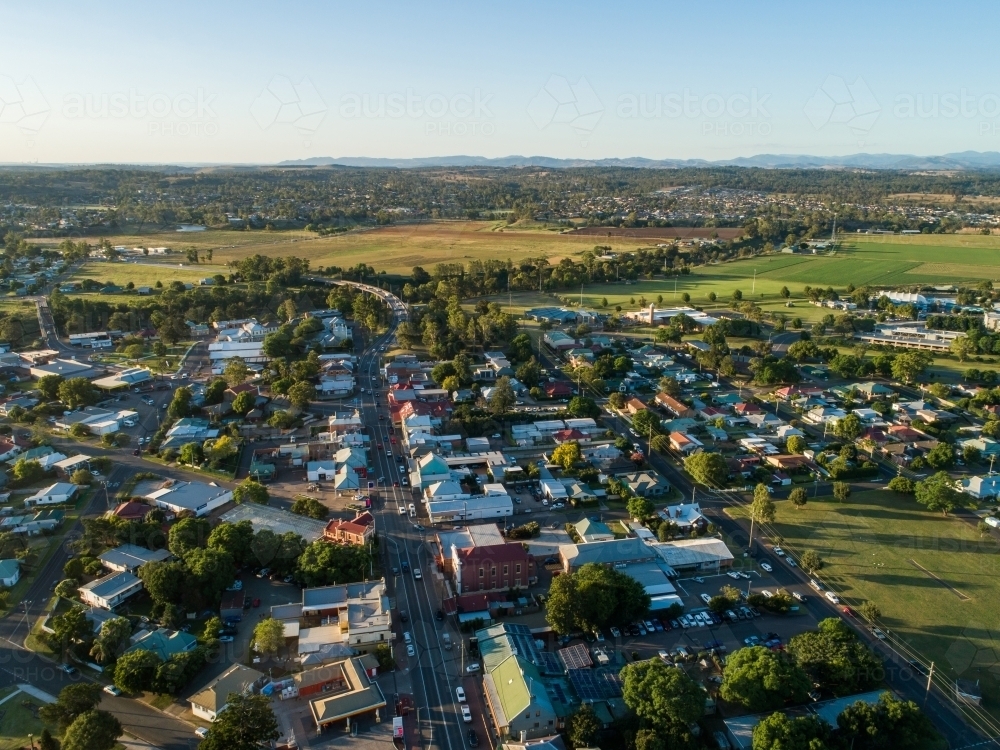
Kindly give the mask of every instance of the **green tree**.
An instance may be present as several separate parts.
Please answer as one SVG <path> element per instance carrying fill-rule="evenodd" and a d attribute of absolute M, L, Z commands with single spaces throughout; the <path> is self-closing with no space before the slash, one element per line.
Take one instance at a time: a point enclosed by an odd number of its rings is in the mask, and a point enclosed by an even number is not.
<path fill-rule="evenodd" d="M 516 377 L 523 385 L 530 388 L 538 385 L 541 378 L 541 367 L 533 356 L 531 359 L 520 366 L 516 371 Z"/>
<path fill-rule="evenodd" d="M 723 681 L 720 688 L 720 694 L 725 700 L 740 704 L 754 712 L 766 711 L 782 707 L 787 701 L 803 702 L 812 688 L 812 683 L 804 671 L 783 653 L 771 651 L 761 645 L 737 650 L 729 656 L 723 674 Z"/>
<path fill-rule="evenodd" d="M 855 750 L 883 750 L 888 747 L 897 750 L 944 750 L 948 744 L 917 705 L 911 701 L 901 701 L 888 692 L 884 692 L 874 706 L 859 700 L 846 708 L 837 719 L 839 738 L 844 745 Z"/>
<path fill-rule="evenodd" d="M 192 415 L 192 392 L 186 387 L 181 387 L 176 390 L 169 406 L 167 410 L 167 414 L 170 418 L 177 419 L 188 417 Z"/>
<path fill-rule="evenodd" d="M 200 466 L 203 460 L 203 455 L 202 446 L 196 442 L 191 442 L 181 446 L 178 456 L 181 462 L 191 466 Z"/>
<path fill-rule="evenodd" d="M 595 741 L 600 733 L 602 727 L 590 704 L 583 703 L 574 714 L 569 717 L 567 732 L 571 747 L 576 749 L 593 747 Z"/>
<path fill-rule="evenodd" d="M 894 378 L 905 383 L 912 383 L 922 374 L 931 361 L 930 357 L 927 353 L 919 351 L 908 351 L 897 354 L 893 359 L 891 365 L 891 373 Z"/>
<path fill-rule="evenodd" d="M 575 396 L 569 400 L 566 410 L 571 416 L 579 418 L 597 418 L 600 414 L 600 408 L 593 399 L 585 396 Z"/>
<path fill-rule="evenodd" d="M 711 487 L 723 487 L 728 477 L 729 471 L 724 457 L 719 453 L 703 451 L 684 458 L 684 468 L 696 483 Z"/>
<path fill-rule="evenodd" d="M 82 682 L 63 686 L 55 703 L 43 705 L 39 710 L 39 716 L 43 721 L 57 726 L 60 731 L 65 731 L 74 721 L 77 717 L 94 709 L 101 700 L 101 685 L 94 683 Z"/>
<path fill-rule="evenodd" d="M 89 620 L 87 620 L 85 609 L 79 605 L 73 605 L 68 611 L 61 615 L 51 618 L 50 623 L 53 631 L 49 638 L 54 647 L 64 653 L 78 643 L 88 642 L 92 637 L 93 630 Z"/>
<path fill-rule="evenodd" d="M 235 488 L 233 492 L 233 500 L 238 504 L 249 502 L 265 505 L 269 503 L 269 493 L 267 487 L 253 479 L 248 477 Z"/>
<path fill-rule="evenodd" d="M 100 710 L 91 710 L 77 717 L 67 729 L 62 742 L 62 750 L 112 750 L 123 732 L 120 722 L 111 713 Z"/>
<path fill-rule="evenodd" d="M 497 382 L 488 400 L 488 408 L 491 414 L 501 417 L 512 409 L 516 402 L 516 398 L 508 376 L 503 376 Z"/>
<path fill-rule="evenodd" d="M 635 579 L 619 571 L 595 564 L 586 564 L 574 573 L 562 575 L 553 579 L 546 605 L 546 620 L 556 631 L 563 634 L 580 631 L 591 632 L 595 629 L 604 627 L 611 622 L 626 622 L 645 615 L 649 607 L 649 597 Z"/>
<path fill-rule="evenodd" d="M 158 668 L 162 662 L 159 656 L 150 651 L 141 649 L 125 653 L 117 660 L 114 671 L 114 684 L 125 693 L 137 694 L 150 689 L 154 682 Z"/>
<path fill-rule="evenodd" d="M 887 485 L 888 489 L 903 494 L 914 494 L 915 490 L 914 482 L 906 477 L 902 476 L 898 476 L 891 479 Z"/>
<path fill-rule="evenodd" d="M 215 405 L 221 403 L 224 399 L 224 394 L 228 387 L 227 382 L 222 378 L 216 378 L 210 382 L 205 391 L 205 399 L 204 403 L 207 405 Z"/>
<path fill-rule="evenodd" d="M 281 620 L 270 618 L 266 618 L 258 622 L 254 629 L 254 641 L 259 651 L 266 654 L 277 654 L 280 649 L 285 645 L 284 624 Z"/>
<path fill-rule="evenodd" d="M 149 562 L 139 568 L 139 577 L 143 582 L 144 588 L 154 602 L 161 605 L 179 601 L 185 586 L 186 572 L 182 562 Z"/>
<path fill-rule="evenodd" d="M 952 341 L 949 348 L 951 353 L 961 362 L 965 362 L 968 358 L 975 355 L 977 350 L 975 342 L 967 336 L 962 336 Z"/>
<path fill-rule="evenodd" d="M 637 432 L 644 437 L 648 438 L 652 434 L 658 434 L 660 427 L 660 420 L 651 410 L 643 409 L 636 413 L 632 418 L 632 425 Z"/>
<path fill-rule="evenodd" d="M 279 738 L 278 724 L 267 697 L 262 695 L 252 695 L 246 696 L 234 693 L 229 696 L 227 709 L 219 715 L 210 728 L 206 739 L 200 746 L 201 750 L 259 750 L 262 744 L 272 742 Z"/>
<path fill-rule="evenodd" d="M 56 374 L 51 375 L 46 375 L 40 378 L 37 382 L 37 387 L 47 402 L 55 400 L 59 397 L 59 386 L 64 382 L 64 378 Z"/>
<path fill-rule="evenodd" d="M 91 656 L 100 664 L 106 664 L 116 659 L 128 644 L 132 629 L 130 621 L 124 617 L 113 617 L 102 623 L 99 633 L 91 650 Z"/>
<path fill-rule="evenodd" d="M 851 493 L 851 487 L 849 482 L 833 482 L 833 492 L 835 499 L 842 503 L 847 501 Z"/>
<path fill-rule="evenodd" d="M 508 357 L 514 362 L 525 362 L 529 360 L 533 357 L 533 351 L 530 337 L 525 332 L 514 337 L 508 345 L 507 350 Z"/>
<path fill-rule="evenodd" d="M 63 572 L 65 578 L 78 581 L 84 576 L 84 565 L 82 559 L 78 558 L 72 558 L 64 565 Z"/>
<path fill-rule="evenodd" d="M 89 429 L 85 424 L 77 422 L 71 425 L 68 431 L 71 436 L 77 439 L 82 439 L 87 437 L 91 434 Z"/>
<path fill-rule="evenodd" d="M 941 441 L 924 456 L 927 463 L 934 469 L 943 470 L 952 467 L 954 463 L 954 451 L 951 445 Z"/>
<path fill-rule="evenodd" d="M 203 446 L 203 450 L 206 457 L 213 466 L 218 466 L 238 453 L 239 447 L 236 441 L 231 437 L 227 435 L 222 435 L 214 439 L 206 440 Z"/>
<path fill-rule="evenodd" d="M 859 611 L 863 618 L 870 623 L 874 623 L 881 618 L 882 614 L 880 609 L 877 604 L 869 600 L 864 602 L 859 608 Z"/>
<path fill-rule="evenodd" d="M 654 506 L 652 502 L 645 498 L 637 496 L 629 498 L 627 505 L 627 511 L 630 517 L 641 521 L 651 516 L 654 510 Z"/>
<path fill-rule="evenodd" d="M 795 454 L 801 454 L 806 450 L 807 444 L 804 438 L 793 434 L 786 442 L 786 448 L 787 452 Z"/>
<path fill-rule="evenodd" d="M 67 379 L 58 385 L 57 391 L 59 400 L 71 409 L 93 404 L 99 399 L 98 391 L 88 379 L 81 377 Z"/>
<path fill-rule="evenodd" d="M 324 520 L 329 516 L 330 510 L 316 499 L 311 497 L 299 496 L 293 503 L 290 509 L 292 513 L 320 520 Z"/>
<path fill-rule="evenodd" d="M 245 382 L 251 374 L 251 372 L 244 359 L 240 357 L 233 357 L 228 360 L 223 371 L 223 378 L 230 387 L 235 387 Z"/>
<path fill-rule="evenodd" d="M 180 558 L 184 558 L 193 549 L 204 547 L 211 531 L 211 524 L 208 519 L 200 518 L 184 518 L 173 525 L 170 529 L 168 536 L 168 547 L 171 553 Z"/>
<path fill-rule="evenodd" d="M 940 471 L 930 477 L 915 484 L 915 493 L 916 501 L 932 511 L 941 511 L 943 515 L 947 515 L 952 509 L 961 504 L 963 499 L 958 491 L 954 487 L 951 479 L 947 472 Z"/>
<path fill-rule="evenodd" d="M 198 548 L 188 552 L 183 560 L 189 574 L 188 585 L 192 587 L 188 595 L 189 599 L 216 604 L 223 590 L 233 582 L 236 572 L 232 557 L 228 552 L 214 549 Z"/>
<path fill-rule="evenodd" d="M 825 721 L 814 715 L 807 715 L 790 718 L 783 713 L 777 712 L 765 718 L 754 727 L 752 734 L 752 750 L 825 750 L 831 746 L 831 728 Z"/>
<path fill-rule="evenodd" d="M 38 750 L 61 750 L 61 746 L 59 740 L 52 736 L 52 735 L 48 728 L 43 728 L 43 729 L 39 737 Z"/>
<path fill-rule="evenodd" d="M 658 658 L 627 664 L 620 672 L 623 683 L 623 698 L 626 705 L 642 719 L 658 729 L 672 722 L 690 724 L 703 717 L 705 705 L 705 694 L 701 687 L 681 669 L 669 666 Z"/>
<path fill-rule="evenodd" d="M 309 404 L 316 396 L 316 392 L 314 386 L 307 382 L 303 381 L 295 384 L 288 389 L 287 395 L 292 405 L 299 408 L 306 408 Z"/>
<path fill-rule="evenodd" d="M 11 473 L 14 479 L 18 482 L 25 485 L 34 483 L 45 477 L 46 473 L 37 460 L 27 460 L 22 456 L 16 461 L 11 469 Z"/>
<path fill-rule="evenodd" d="M 814 573 L 823 567 L 823 561 L 820 555 L 815 550 L 805 550 L 800 557 L 800 564 L 808 573 Z"/>
<path fill-rule="evenodd" d="M 231 405 L 234 412 L 242 416 L 244 416 L 256 407 L 256 394 L 250 391 L 243 391 L 236 396 Z"/>
<path fill-rule="evenodd" d="M 794 487 L 789 494 L 789 501 L 798 509 L 800 509 L 806 505 L 807 501 L 807 493 L 805 489 L 801 487 Z"/>
<path fill-rule="evenodd" d="M 816 631 L 808 631 L 792 637 L 787 646 L 788 653 L 809 677 L 837 695 L 848 695 L 872 689 L 878 685 L 882 678 L 883 670 L 881 659 L 869 649 L 841 619 L 835 617 L 825 619 L 820 622 Z"/>
<path fill-rule="evenodd" d="M 834 431 L 837 436 L 848 441 L 853 441 L 860 436 L 863 431 L 863 426 L 859 417 L 855 414 L 851 413 L 840 419 L 835 424 Z"/>
<path fill-rule="evenodd" d="M 582 455 L 579 443 L 576 441 L 570 441 L 559 445 L 553 450 L 550 458 L 552 462 L 559 465 L 565 470 L 569 470 L 577 463 L 582 460 Z"/>

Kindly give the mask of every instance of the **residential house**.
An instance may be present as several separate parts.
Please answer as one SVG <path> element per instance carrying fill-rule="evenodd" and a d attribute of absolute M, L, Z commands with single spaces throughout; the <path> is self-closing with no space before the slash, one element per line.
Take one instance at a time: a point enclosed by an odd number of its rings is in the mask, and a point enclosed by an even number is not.
<path fill-rule="evenodd" d="M 654 401 L 676 417 L 681 418 L 694 416 L 694 411 L 684 403 L 664 392 L 658 392 L 654 398 Z"/>
<path fill-rule="evenodd" d="M 588 518 L 587 517 L 575 524 L 574 528 L 577 534 L 584 543 L 589 543 L 615 540 L 615 536 L 611 531 L 609 527 L 601 522 L 593 521 Z"/>
<path fill-rule="evenodd" d="M 634 495 L 648 498 L 661 496 L 669 492 L 670 488 L 669 482 L 656 472 L 651 470 L 632 472 L 621 474 L 615 478 L 628 485 Z"/>
<path fill-rule="evenodd" d="M 25 508 L 30 507 L 44 505 L 51 505 L 67 503 L 74 497 L 79 489 L 77 485 L 59 482 L 38 491 L 24 500 Z"/>
<path fill-rule="evenodd" d="M 106 551 L 98 557 L 103 566 L 114 572 L 126 572 L 135 573 L 140 567 L 148 562 L 161 562 L 172 556 L 167 549 L 152 550 L 132 544 L 124 544 Z"/>
<path fill-rule="evenodd" d="M 197 647 L 198 642 L 196 637 L 186 632 L 164 628 L 158 628 L 154 630 L 141 630 L 131 638 L 131 645 L 126 649 L 125 653 L 142 650 L 157 654 L 162 661 L 166 661 L 172 656 L 190 651 Z"/>
<path fill-rule="evenodd" d="M 1000 442 L 984 435 L 980 437 L 959 441 L 959 445 L 963 450 L 967 448 L 978 450 L 981 456 L 987 460 L 994 459 L 1000 455 Z"/>
<path fill-rule="evenodd" d="M 95 580 L 82 586 L 78 589 L 81 601 L 91 606 L 106 609 L 113 609 L 130 597 L 143 589 L 143 582 L 130 572 L 116 572 Z"/>
<path fill-rule="evenodd" d="M 16 559 L 4 559 L 0 561 L 0 585 L 7 588 L 14 586 L 19 581 L 20 575 L 20 561 Z"/>
<path fill-rule="evenodd" d="M 198 517 L 202 517 L 232 500 L 233 491 L 211 483 L 177 481 L 168 484 L 152 492 L 148 493 L 145 497 L 159 507 L 174 513 L 180 513 L 184 511 L 191 511 Z"/>
<path fill-rule="evenodd" d="M 960 491 L 978 500 L 982 500 L 994 498 L 1000 496 L 1000 475 L 992 475 L 990 476 L 977 476 L 969 477 L 958 480 L 957 485 Z"/>
<path fill-rule="evenodd" d="M 668 438 L 672 449 L 686 455 L 693 453 L 703 447 L 703 443 L 697 439 L 685 433 L 679 432 L 671 432 Z"/>
<path fill-rule="evenodd" d="M 623 410 L 628 415 L 633 416 L 639 412 L 647 409 L 647 405 L 638 398 L 632 397 L 625 402 Z"/>
<path fill-rule="evenodd" d="M 483 682 L 485 702 L 502 741 L 510 738 L 524 740 L 555 734 L 558 718 L 537 667 L 518 654 L 512 654 L 484 675 Z"/>
<path fill-rule="evenodd" d="M 189 699 L 192 712 L 196 717 L 212 722 L 227 708 L 230 695 L 235 694 L 249 695 L 256 692 L 264 684 L 266 676 L 260 672 L 240 664 L 234 664 Z"/>

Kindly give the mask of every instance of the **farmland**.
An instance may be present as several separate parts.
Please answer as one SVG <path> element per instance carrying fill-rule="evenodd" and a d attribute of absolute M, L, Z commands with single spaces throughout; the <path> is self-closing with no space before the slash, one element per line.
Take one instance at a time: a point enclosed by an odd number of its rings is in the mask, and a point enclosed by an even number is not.
<path fill-rule="evenodd" d="M 926 511 L 910 497 L 880 490 L 854 494 L 843 504 L 828 498 L 810 502 L 800 511 L 787 502 L 777 502 L 777 516 L 771 530 L 786 548 L 798 553 L 808 549 L 817 551 L 825 563 L 819 574 L 824 582 L 854 608 L 865 601 L 874 601 L 883 613 L 881 625 L 906 641 L 926 663 L 934 661 L 941 676 L 948 680 L 963 676 L 982 680 L 987 709 L 1000 715 L 1000 643 L 996 639 L 995 625 L 1000 619 L 1000 548 L 992 536 L 983 537 L 969 522 Z M 733 509 L 730 515 L 739 516 L 743 509 Z"/>

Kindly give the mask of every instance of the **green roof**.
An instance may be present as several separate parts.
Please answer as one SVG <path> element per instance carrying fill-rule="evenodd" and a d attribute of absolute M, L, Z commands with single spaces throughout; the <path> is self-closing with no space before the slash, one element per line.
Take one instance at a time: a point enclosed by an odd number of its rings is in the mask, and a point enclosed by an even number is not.
<path fill-rule="evenodd" d="M 170 656 L 188 651 L 197 645 L 197 639 L 190 634 L 180 631 L 172 631 L 165 628 L 161 628 L 154 631 L 149 631 L 131 646 L 125 653 L 137 650 L 143 650 L 155 653 L 164 661 L 168 660 Z"/>
<path fill-rule="evenodd" d="M 524 712 L 532 703 L 528 685 L 529 678 L 534 684 L 535 703 L 548 704 L 548 698 L 540 675 L 533 664 L 513 654 L 502 662 L 491 674 L 497 698 L 508 721 Z"/>
<path fill-rule="evenodd" d="M 585 518 L 577 523 L 575 527 L 576 532 L 582 537 L 596 535 L 605 535 L 609 537 L 615 537 L 608 526 L 600 522 L 591 521 L 589 518 Z"/>
<path fill-rule="evenodd" d="M 14 577 L 19 572 L 19 561 L 15 559 L 5 559 L 0 561 L 0 579 L 8 579 Z"/>

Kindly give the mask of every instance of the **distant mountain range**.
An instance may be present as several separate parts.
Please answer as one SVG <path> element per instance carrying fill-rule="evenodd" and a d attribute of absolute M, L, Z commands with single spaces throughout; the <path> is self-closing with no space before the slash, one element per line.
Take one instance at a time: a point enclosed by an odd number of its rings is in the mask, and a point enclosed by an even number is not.
<path fill-rule="evenodd" d="M 858 154 L 826 157 L 805 155 L 767 154 L 724 160 L 711 161 L 698 159 L 665 159 L 657 160 L 638 157 L 595 159 L 563 159 L 541 156 L 512 156 L 493 158 L 463 155 L 403 159 L 360 157 L 316 157 L 307 159 L 281 161 L 278 166 L 329 166 L 403 168 L 452 167 L 541 167 L 545 168 L 620 167 L 659 169 L 736 166 L 775 169 L 815 169 L 932 170 L 985 170 L 1000 169 L 1000 152 L 984 152 L 967 151 L 936 156 L 920 156 L 905 154 Z"/>

